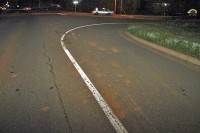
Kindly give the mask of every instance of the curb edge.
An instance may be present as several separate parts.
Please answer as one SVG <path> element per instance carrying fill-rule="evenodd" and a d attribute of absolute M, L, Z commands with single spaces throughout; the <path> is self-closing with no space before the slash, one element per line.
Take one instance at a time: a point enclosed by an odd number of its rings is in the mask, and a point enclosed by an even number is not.
<path fill-rule="evenodd" d="M 200 60 L 197 59 L 188 55 L 186 55 L 182 53 L 175 51 L 171 49 L 169 49 L 165 47 L 160 46 L 154 43 L 147 41 L 135 36 L 130 33 L 125 29 L 125 31 L 124 31 L 127 36 L 136 41 L 144 45 L 152 48 L 156 50 L 167 54 L 173 56 L 177 58 L 193 64 L 199 67 L 200 67 Z"/>

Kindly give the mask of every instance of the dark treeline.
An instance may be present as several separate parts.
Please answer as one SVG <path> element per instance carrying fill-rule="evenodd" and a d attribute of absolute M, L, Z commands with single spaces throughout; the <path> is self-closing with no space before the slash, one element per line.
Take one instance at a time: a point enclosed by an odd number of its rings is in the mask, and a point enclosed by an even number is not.
<path fill-rule="evenodd" d="M 116 10 L 117 8 L 117 13 L 134 14 L 143 14 L 162 15 L 180 15 L 187 14 L 187 11 L 192 8 L 196 9 L 199 13 L 200 5 L 200 0 L 116 0 L 117 3 Z M 108 8 L 112 10 L 114 10 L 114 2 L 115 0 L 82 0 L 82 1 L 79 5 L 79 11 L 87 12 L 91 12 L 95 7 L 102 8 Z M 121 8 L 121 2 L 122 4 L 122 11 Z"/>
<path fill-rule="evenodd" d="M 186 14 L 188 10 L 192 8 L 197 9 L 198 13 L 199 12 L 200 6 L 200 0 L 116 0 L 117 3 L 116 9 L 117 13 L 132 14 L 145 14 L 166 15 L 175 15 Z M 73 11 L 74 9 L 73 0 L 0 0 L 0 4 L 4 3 L 8 1 L 13 5 L 28 6 L 34 7 L 38 7 L 40 6 L 41 8 L 46 5 L 53 4 L 58 4 L 61 6 L 62 10 L 69 11 Z M 115 0 L 79 0 L 79 4 L 77 6 L 77 11 L 84 12 L 90 12 L 96 8 L 96 7 L 101 8 L 109 8 L 110 10 L 114 10 L 114 2 Z M 121 5 L 122 2 L 122 7 Z"/>

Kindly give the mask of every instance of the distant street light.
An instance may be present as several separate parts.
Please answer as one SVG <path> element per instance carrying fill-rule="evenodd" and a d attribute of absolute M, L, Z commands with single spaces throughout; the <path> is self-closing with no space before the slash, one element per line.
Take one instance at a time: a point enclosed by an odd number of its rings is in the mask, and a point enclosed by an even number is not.
<path fill-rule="evenodd" d="M 164 8 L 164 12 L 165 20 L 167 20 L 167 7 L 170 5 L 167 3 L 162 3 L 162 5 Z"/>
<path fill-rule="evenodd" d="M 76 6 L 78 3 L 79 2 L 75 0 L 76 1 L 73 1 L 74 6 L 75 4 L 75 14 L 76 12 Z"/>

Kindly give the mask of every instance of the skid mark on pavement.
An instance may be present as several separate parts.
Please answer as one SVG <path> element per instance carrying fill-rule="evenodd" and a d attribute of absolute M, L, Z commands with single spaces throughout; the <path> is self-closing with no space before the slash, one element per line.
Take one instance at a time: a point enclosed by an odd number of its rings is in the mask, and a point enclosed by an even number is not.
<path fill-rule="evenodd" d="M 125 79 L 125 81 L 124 81 L 127 86 L 129 86 L 131 82 L 131 80 L 129 79 Z"/>
<path fill-rule="evenodd" d="M 98 78 L 102 78 L 103 75 L 102 74 L 100 71 L 96 71 L 95 74 L 96 77 Z"/>
<path fill-rule="evenodd" d="M 111 47 L 111 51 L 115 53 L 118 53 L 120 51 L 118 49 L 113 47 L 112 49 Z"/>
<path fill-rule="evenodd" d="M 106 98 L 108 103 L 111 107 L 114 111 L 115 110 L 117 117 L 121 118 L 119 119 L 124 119 L 127 113 L 126 112 L 123 108 L 123 104 L 116 98 L 118 98 L 118 94 L 120 94 L 115 92 L 114 94 L 111 90 L 110 92 L 110 89 L 106 88 L 103 90 L 107 90 L 103 92 L 105 97 Z"/>
<path fill-rule="evenodd" d="M 96 49 L 97 50 L 104 51 L 108 50 L 102 46 L 99 46 L 97 42 L 93 41 L 94 42 L 89 42 L 89 46 Z"/>
<path fill-rule="evenodd" d="M 41 108 L 41 111 L 47 113 L 49 111 L 50 107 L 49 106 L 45 106 Z"/>
<path fill-rule="evenodd" d="M 96 48 L 97 47 L 97 43 L 95 42 L 89 42 L 89 46 Z"/>
<path fill-rule="evenodd" d="M 116 61 L 111 60 L 113 61 L 109 62 L 110 63 L 112 67 L 113 67 L 117 68 L 121 65 Z"/>
<path fill-rule="evenodd" d="M 118 73 L 118 74 L 115 75 L 119 78 L 124 78 L 123 74 Z"/>
<path fill-rule="evenodd" d="M 101 51 L 106 51 L 108 49 L 101 47 L 98 49 Z"/>

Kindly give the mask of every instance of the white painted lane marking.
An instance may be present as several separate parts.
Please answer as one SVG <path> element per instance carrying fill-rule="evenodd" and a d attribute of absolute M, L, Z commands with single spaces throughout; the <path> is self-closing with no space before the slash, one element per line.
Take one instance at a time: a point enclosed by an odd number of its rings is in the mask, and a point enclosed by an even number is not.
<path fill-rule="evenodd" d="M 87 76 L 79 65 L 69 51 L 65 46 L 64 41 L 65 36 L 72 31 L 82 28 L 87 27 L 110 24 L 128 24 L 126 23 L 102 23 L 100 24 L 96 24 L 86 25 L 74 28 L 68 31 L 64 34 L 62 36 L 60 41 L 63 49 L 73 64 L 74 66 L 77 70 L 88 87 L 104 112 L 111 123 L 115 129 L 117 133 L 128 133 L 128 132 L 120 121 L 117 117 L 113 112 L 102 96 L 100 94 L 96 88 Z"/>

